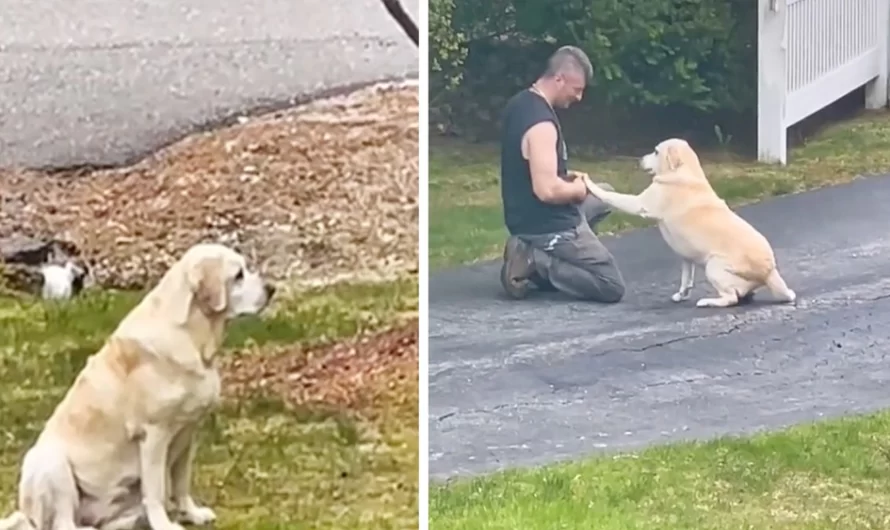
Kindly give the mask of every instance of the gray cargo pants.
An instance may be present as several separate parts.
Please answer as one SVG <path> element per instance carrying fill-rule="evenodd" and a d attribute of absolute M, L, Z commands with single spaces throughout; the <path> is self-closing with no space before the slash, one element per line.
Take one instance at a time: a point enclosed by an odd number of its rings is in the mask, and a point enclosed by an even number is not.
<path fill-rule="evenodd" d="M 624 281 L 612 255 L 591 229 L 611 213 L 611 207 L 589 194 L 587 198 L 579 207 L 583 221 L 574 229 L 556 233 L 525 235 L 517 233 L 517 237 L 532 246 L 534 266 L 537 278 L 533 276 L 530 280 L 545 288 L 551 286 L 557 290 L 579 299 L 612 304 L 621 300 L 625 292 Z M 608 184 L 599 184 L 605 188 L 612 189 Z"/>

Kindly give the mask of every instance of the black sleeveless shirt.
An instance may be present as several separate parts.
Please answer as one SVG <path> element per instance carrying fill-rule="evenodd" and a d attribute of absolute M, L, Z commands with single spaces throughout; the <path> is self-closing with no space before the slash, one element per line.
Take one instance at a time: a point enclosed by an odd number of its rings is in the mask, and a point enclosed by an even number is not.
<path fill-rule="evenodd" d="M 542 201 L 534 194 L 528 161 L 522 155 L 521 144 L 523 136 L 529 128 L 543 121 L 552 121 L 558 132 L 557 142 L 554 146 L 558 161 L 557 174 L 566 180 L 567 166 L 567 154 L 557 115 L 542 96 L 525 89 L 515 95 L 508 101 L 502 116 L 501 143 L 501 191 L 505 223 L 510 234 L 538 234 L 558 232 L 573 229 L 581 222 L 578 206 L 571 204 L 549 204 Z"/>

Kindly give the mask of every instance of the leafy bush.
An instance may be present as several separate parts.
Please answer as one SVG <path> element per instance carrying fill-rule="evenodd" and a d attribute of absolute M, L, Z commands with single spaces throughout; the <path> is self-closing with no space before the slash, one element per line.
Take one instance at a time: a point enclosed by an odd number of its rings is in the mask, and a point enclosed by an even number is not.
<path fill-rule="evenodd" d="M 454 28 L 452 24 L 452 15 L 454 8 L 454 0 L 429 0 L 429 51 L 430 55 L 429 62 L 431 73 L 435 75 L 444 87 L 454 89 L 459 84 L 463 62 L 466 55 L 465 39 L 461 31 Z"/>
<path fill-rule="evenodd" d="M 458 36 L 466 53 L 452 63 L 449 54 L 439 54 L 439 69 L 462 72 L 461 84 L 445 84 L 434 70 L 430 80 L 434 91 L 432 105 L 447 107 L 452 121 L 457 115 L 490 122 L 506 97 L 535 79 L 542 69 L 544 59 L 559 46 L 570 43 L 586 50 L 596 70 L 595 81 L 586 93 L 587 99 L 611 107 L 614 115 L 646 109 L 687 109 L 690 113 L 746 112 L 756 105 L 756 3 L 748 0 L 526 0 L 479 2 L 475 0 L 433 0 L 431 7 L 431 49 L 446 50 L 454 44 L 442 35 Z M 432 33 L 433 19 L 447 12 L 450 25 L 439 27 L 442 33 Z"/>

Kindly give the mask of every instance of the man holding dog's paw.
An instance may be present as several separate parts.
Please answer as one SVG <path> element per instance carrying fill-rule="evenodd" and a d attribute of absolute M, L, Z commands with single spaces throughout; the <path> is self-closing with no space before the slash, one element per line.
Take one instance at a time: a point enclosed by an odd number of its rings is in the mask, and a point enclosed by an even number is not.
<path fill-rule="evenodd" d="M 506 244 L 500 282 L 509 296 L 518 299 L 526 296 L 530 282 L 543 290 L 557 290 L 580 299 L 608 303 L 618 302 L 624 295 L 624 282 L 611 254 L 593 232 L 593 227 L 611 212 L 608 206 L 588 193 L 584 173 L 567 170 L 567 152 L 555 107 L 565 108 L 581 100 L 584 88 L 593 75 L 592 65 L 584 52 L 575 47 L 565 46 L 556 51 L 549 60 L 546 72 L 529 88 L 513 96 L 505 108 L 502 123 L 501 158 L 501 188 L 506 227 L 511 234 Z M 609 189 L 608 183 L 599 185 Z"/>

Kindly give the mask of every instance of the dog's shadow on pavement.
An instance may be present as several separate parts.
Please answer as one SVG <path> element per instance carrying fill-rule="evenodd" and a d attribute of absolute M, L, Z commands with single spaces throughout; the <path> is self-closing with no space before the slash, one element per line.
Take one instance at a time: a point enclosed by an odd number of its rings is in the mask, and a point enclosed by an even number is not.
<path fill-rule="evenodd" d="M 498 265 L 485 262 L 450 271 L 431 280 L 429 297 L 431 309 L 452 305 L 482 308 L 486 306 L 496 306 L 500 312 L 508 305 L 526 311 L 537 306 L 547 310 L 563 306 L 570 311 L 635 313 L 650 312 L 661 314 L 668 312 L 676 313 L 679 319 L 683 315 L 707 315 L 715 312 L 733 314 L 769 307 L 786 306 L 773 300 L 768 292 L 757 292 L 751 300 L 731 308 L 699 308 L 694 305 L 699 298 L 715 295 L 707 283 L 697 283 L 688 300 L 679 303 L 671 301 L 671 296 L 676 290 L 677 285 L 663 281 L 658 273 L 634 282 L 628 282 L 625 298 L 615 304 L 605 304 L 587 301 L 580 301 L 560 292 L 530 287 L 527 297 L 519 301 L 512 299 L 503 291 L 498 278 Z"/>
<path fill-rule="evenodd" d="M 530 289 L 527 297 L 521 300 L 511 299 L 495 284 L 488 295 L 495 297 L 491 300 L 501 304 L 521 304 L 527 309 L 527 304 L 538 304 L 549 307 L 568 304 L 577 309 L 585 309 L 591 311 L 603 311 L 611 308 L 626 311 L 654 311 L 660 313 L 670 311 L 705 315 L 714 312 L 741 313 L 765 307 L 795 306 L 797 304 L 788 304 L 775 300 L 767 293 L 757 293 L 742 300 L 735 306 L 726 308 L 696 308 L 696 302 L 700 297 L 713 296 L 704 286 L 699 294 L 694 293 L 686 301 L 676 302 L 670 299 L 675 289 L 658 289 L 653 286 L 645 286 L 639 289 L 629 288 L 624 298 L 616 304 L 606 304 L 588 301 L 580 301 L 558 291 Z"/>

